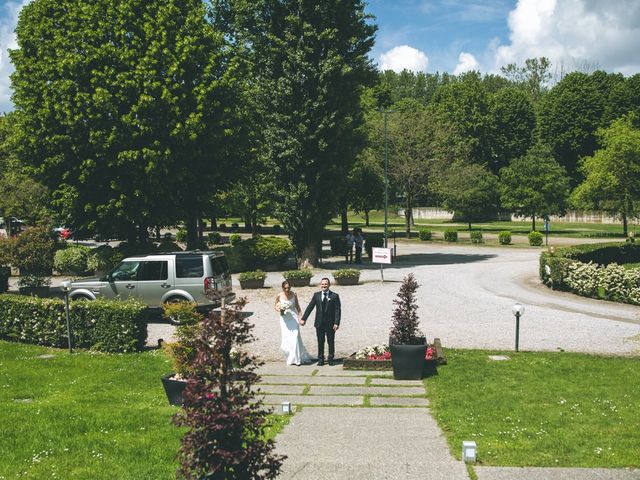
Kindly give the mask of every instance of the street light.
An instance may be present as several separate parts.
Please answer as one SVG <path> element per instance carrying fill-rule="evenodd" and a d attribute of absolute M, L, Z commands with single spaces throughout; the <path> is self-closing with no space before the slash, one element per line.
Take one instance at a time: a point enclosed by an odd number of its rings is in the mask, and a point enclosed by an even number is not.
<path fill-rule="evenodd" d="M 65 297 L 66 324 L 68 337 L 68 345 L 69 353 L 72 353 L 72 344 L 70 324 L 69 301 L 69 295 L 71 288 L 71 282 L 67 280 L 62 282 L 61 287 Z"/>
<path fill-rule="evenodd" d="M 515 351 L 518 352 L 519 350 L 519 325 L 520 317 L 525 313 L 525 308 L 521 303 L 516 303 L 512 308 L 512 312 L 516 318 L 516 323 L 515 346 Z"/>
<path fill-rule="evenodd" d="M 387 118 L 389 113 L 396 112 L 392 109 L 383 110 L 379 109 L 384 115 L 384 188 L 384 248 L 388 248 L 388 241 L 387 243 L 388 233 L 387 235 L 388 229 L 388 159 L 387 136 Z"/>

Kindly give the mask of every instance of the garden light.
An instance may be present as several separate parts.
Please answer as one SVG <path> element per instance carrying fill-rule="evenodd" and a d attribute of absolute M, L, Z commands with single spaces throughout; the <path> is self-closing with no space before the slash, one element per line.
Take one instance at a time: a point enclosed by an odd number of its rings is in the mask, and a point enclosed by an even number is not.
<path fill-rule="evenodd" d="M 476 450 L 477 446 L 475 441 L 463 441 L 462 446 L 462 458 L 465 463 L 476 463 Z"/>
<path fill-rule="evenodd" d="M 523 305 L 517 302 L 512 308 L 512 312 L 516 317 L 515 352 L 519 351 L 519 324 L 520 318 L 524 313 L 525 309 Z"/>
<path fill-rule="evenodd" d="M 71 282 L 68 280 L 61 282 L 61 288 L 64 294 L 65 298 L 65 304 L 66 322 L 68 338 L 68 345 L 69 353 L 72 353 L 72 345 L 70 325 L 69 300 L 69 293 L 71 289 Z"/>
<path fill-rule="evenodd" d="M 291 408 L 291 403 L 287 401 L 283 401 L 285 402 L 282 402 L 282 412 L 285 414 L 290 414 L 292 413 Z"/>

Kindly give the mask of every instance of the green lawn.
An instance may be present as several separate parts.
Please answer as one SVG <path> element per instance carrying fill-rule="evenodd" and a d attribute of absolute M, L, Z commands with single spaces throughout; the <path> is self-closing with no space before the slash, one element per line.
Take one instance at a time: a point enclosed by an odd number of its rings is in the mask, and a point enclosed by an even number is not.
<path fill-rule="evenodd" d="M 640 467 L 640 358 L 603 357 L 569 353 L 493 352 L 465 350 L 447 350 L 448 365 L 439 367 L 439 375 L 425 380 L 433 414 L 447 435 L 452 451 L 459 455 L 463 439 L 477 442 L 479 464 L 506 466 L 625 467 Z M 511 359 L 506 361 L 491 361 L 488 354 L 508 355 Z"/>
<path fill-rule="evenodd" d="M 67 351 L 0 341 L 0 479 L 23 477 L 34 479 L 174 479 L 177 465 L 174 459 L 180 442 L 181 431 L 171 424 L 171 417 L 178 410 L 168 405 L 159 377 L 169 371 L 169 364 L 161 351 L 134 354 L 116 355 L 82 352 L 69 355 Z M 281 429 L 288 418 L 274 416 L 270 437 Z M 51 354 L 54 358 L 40 358 Z"/>

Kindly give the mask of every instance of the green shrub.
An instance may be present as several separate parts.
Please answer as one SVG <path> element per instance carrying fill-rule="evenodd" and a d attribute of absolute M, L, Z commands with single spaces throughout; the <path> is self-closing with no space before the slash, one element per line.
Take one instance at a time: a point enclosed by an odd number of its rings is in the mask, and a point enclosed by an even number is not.
<path fill-rule="evenodd" d="M 177 323 L 176 331 L 175 335 L 176 341 L 164 345 L 165 351 L 172 361 L 172 365 L 173 371 L 185 379 L 193 372 L 192 365 L 196 355 L 195 343 L 200 333 L 201 323 L 204 317 L 196 311 L 196 303 L 190 302 L 178 302 L 163 305 L 163 317 Z"/>
<path fill-rule="evenodd" d="M 237 247 L 244 251 L 252 268 L 264 268 L 268 266 L 279 266 L 285 263 L 289 257 L 293 252 L 293 247 L 288 239 L 272 236 L 260 236 L 258 237 L 249 239 L 241 242 Z"/>
<path fill-rule="evenodd" d="M 10 267 L 0 266 L 0 293 L 5 293 L 8 289 L 8 283 L 11 272 L 11 271 Z"/>
<path fill-rule="evenodd" d="M 298 270 L 291 270 L 283 272 L 283 275 L 286 280 L 295 279 L 303 279 L 312 278 L 313 274 L 312 270 L 308 269 L 300 269 Z"/>
<path fill-rule="evenodd" d="M 114 250 L 122 255 L 124 258 L 132 256 L 141 255 L 152 254 L 157 252 L 157 248 L 152 242 L 137 243 L 121 242 Z"/>
<path fill-rule="evenodd" d="M 367 234 L 364 238 L 364 248 L 366 251 L 369 258 L 373 257 L 372 256 L 372 248 L 374 247 L 379 248 L 384 246 L 384 236 L 381 234 Z"/>
<path fill-rule="evenodd" d="M 444 233 L 444 237 L 445 241 L 450 242 L 457 242 L 458 240 L 458 233 L 456 229 L 451 228 L 447 228 Z"/>
<path fill-rule="evenodd" d="M 418 233 L 419 239 L 423 241 L 427 241 L 432 240 L 432 231 L 428 229 L 422 228 L 421 228 Z"/>
<path fill-rule="evenodd" d="M 176 241 L 182 243 L 186 242 L 187 238 L 187 231 L 183 229 L 179 229 L 176 234 Z"/>
<path fill-rule="evenodd" d="M 334 236 L 330 238 L 330 247 L 332 255 L 345 255 L 346 245 L 344 236 Z"/>
<path fill-rule="evenodd" d="M 340 269 L 333 272 L 333 276 L 335 279 L 347 277 L 359 277 L 360 275 L 360 270 L 356 269 Z"/>
<path fill-rule="evenodd" d="M 156 253 L 179 252 L 184 250 L 177 243 L 171 242 L 160 242 L 158 246 L 155 249 L 155 253 Z"/>
<path fill-rule="evenodd" d="M 208 234 L 208 243 L 211 244 L 221 244 L 222 242 L 222 237 L 220 233 L 218 232 L 211 232 L 209 233 Z"/>
<path fill-rule="evenodd" d="M 148 308 L 139 301 L 96 300 L 72 302 L 70 306 L 70 320 L 73 346 L 77 348 L 87 348 L 108 352 L 130 352 L 143 349 L 147 334 L 146 328 Z M 60 348 L 67 346 L 64 302 L 59 299 L 52 299 L 12 295 L 0 295 L 0 338 Z"/>
<path fill-rule="evenodd" d="M 511 232 L 509 231 L 500 231 L 498 237 L 499 243 L 502 245 L 509 245 L 511 242 Z"/>
<path fill-rule="evenodd" d="M 102 245 L 92 250 L 87 260 L 87 269 L 92 272 L 97 273 L 104 273 L 110 270 L 124 258 L 124 256 L 121 252 L 115 251 L 110 245 Z"/>
<path fill-rule="evenodd" d="M 8 238 L 0 237 L 0 266 L 8 266 L 13 263 L 15 244 L 15 238 Z"/>
<path fill-rule="evenodd" d="M 54 267 L 59 273 L 74 275 L 83 275 L 90 271 L 88 264 L 88 260 L 91 254 L 91 249 L 88 247 L 80 245 L 72 245 L 57 251 L 54 256 Z"/>
<path fill-rule="evenodd" d="M 528 234 L 528 238 L 530 246 L 541 246 L 543 242 L 543 234 L 537 231 L 533 231 Z"/>
<path fill-rule="evenodd" d="M 32 227 L 23 232 L 15 241 L 13 252 L 14 256 L 12 264 L 20 269 L 21 278 L 19 281 L 20 286 L 38 286 L 48 284 L 48 278 L 52 273 L 55 250 L 55 243 L 51 231 L 45 227 Z"/>
<path fill-rule="evenodd" d="M 231 246 L 236 246 L 242 242 L 242 238 L 241 235 L 237 234 L 231 234 L 229 238 Z"/>
<path fill-rule="evenodd" d="M 249 265 L 250 260 L 247 256 L 246 252 L 237 247 L 224 246 L 216 249 L 217 250 L 224 252 L 231 272 L 234 273 L 238 273 L 244 271 L 251 270 L 253 267 Z"/>
<path fill-rule="evenodd" d="M 470 233 L 470 237 L 471 243 L 477 244 L 482 243 L 483 243 L 483 235 L 481 231 L 473 231 Z"/>
<path fill-rule="evenodd" d="M 262 280 L 266 279 L 267 274 L 263 271 L 258 269 L 253 271 L 248 271 L 240 273 L 238 277 L 239 281 L 255 280 Z"/>

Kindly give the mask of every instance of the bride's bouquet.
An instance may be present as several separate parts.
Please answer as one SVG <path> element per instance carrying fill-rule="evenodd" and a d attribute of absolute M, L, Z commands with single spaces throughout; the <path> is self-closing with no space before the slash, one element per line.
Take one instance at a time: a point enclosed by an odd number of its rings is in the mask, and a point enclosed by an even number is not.
<path fill-rule="evenodd" d="M 278 306 L 280 311 L 280 314 L 283 315 L 285 314 L 287 310 L 290 310 L 292 306 L 292 302 L 287 300 L 283 301 L 280 301 Z"/>

